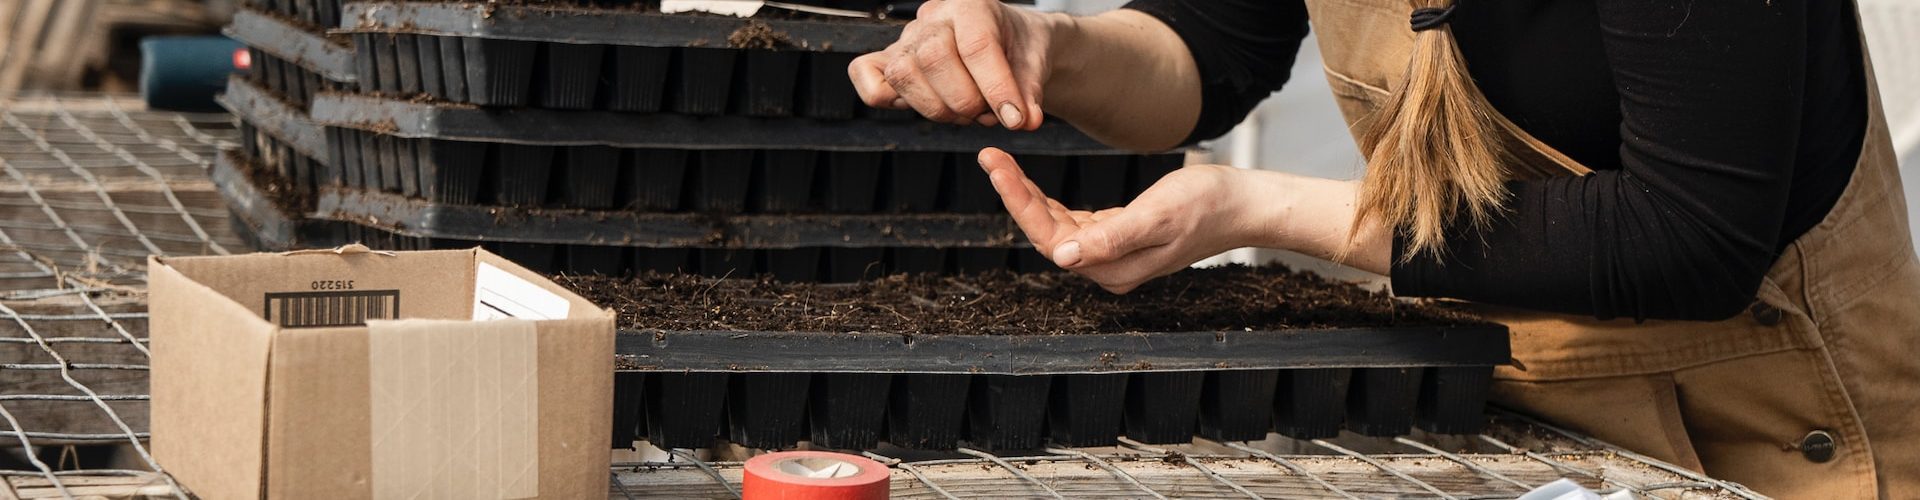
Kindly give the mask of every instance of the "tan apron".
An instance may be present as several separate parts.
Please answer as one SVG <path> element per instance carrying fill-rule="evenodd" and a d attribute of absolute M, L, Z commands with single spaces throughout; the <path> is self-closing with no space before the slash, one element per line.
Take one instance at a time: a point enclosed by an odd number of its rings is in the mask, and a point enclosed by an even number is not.
<path fill-rule="evenodd" d="M 1867 72 L 1870 117 L 1858 163 L 1846 191 L 1822 222 L 1787 247 L 1764 280 L 1749 314 L 1719 322 L 1596 320 L 1590 318 L 1489 307 L 1482 312 L 1512 328 L 1515 365 L 1496 372 L 1495 401 L 1628 448 L 1783 498 L 1920 498 L 1920 264 L 1916 263 L 1896 164 L 1869 62 Z M 1307 0 L 1335 98 L 1350 124 L 1364 119 L 1401 84 L 1414 37 L 1407 24 L 1411 8 L 1405 0 Z M 1518 175 L 1571 175 L 1591 172 L 1507 122 L 1513 151 L 1523 161 Z"/>

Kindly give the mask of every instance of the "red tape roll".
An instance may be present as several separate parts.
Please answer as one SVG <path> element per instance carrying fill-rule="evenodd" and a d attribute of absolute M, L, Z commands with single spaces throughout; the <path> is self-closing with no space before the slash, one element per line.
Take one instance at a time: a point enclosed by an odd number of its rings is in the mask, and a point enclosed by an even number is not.
<path fill-rule="evenodd" d="M 886 500 L 889 496 L 891 470 L 877 462 L 863 457 L 839 453 L 812 451 L 791 451 L 765 454 L 748 459 L 744 468 L 743 496 L 745 500 Z"/>

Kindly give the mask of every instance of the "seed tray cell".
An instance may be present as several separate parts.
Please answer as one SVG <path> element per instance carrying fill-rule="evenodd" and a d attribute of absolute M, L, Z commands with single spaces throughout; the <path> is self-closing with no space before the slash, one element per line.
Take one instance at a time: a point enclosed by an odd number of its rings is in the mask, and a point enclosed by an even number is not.
<path fill-rule="evenodd" d="M 1208 372 L 1153 372 L 1132 374 L 1127 388 L 1128 394 L 1124 410 L 1125 436 L 1149 444 L 1177 444 L 1192 441 L 1199 412 L 1203 386 Z"/>
<path fill-rule="evenodd" d="M 804 417 L 812 377 L 808 374 L 762 373 L 731 376 L 727 402 L 729 441 L 751 448 L 776 449 L 791 447 L 809 436 Z"/>
<path fill-rule="evenodd" d="M 712 445 L 720 435 L 728 391 L 729 375 L 722 373 L 650 373 L 641 394 L 646 402 L 645 413 L 648 442 L 662 448 L 704 448 Z"/>
<path fill-rule="evenodd" d="M 1052 390 L 1046 412 L 1051 440 L 1059 445 L 1071 447 L 1096 447 L 1116 445 L 1123 432 L 1123 422 L 1129 374 L 1053 375 Z"/>
<path fill-rule="evenodd" d="M 1314 398 L 1289 399 L 1286 392 L 1263 391 L 1219 377 L 1241 371 L 1123 373 L 1095 375 L 1004 375 L 844 373 L 751 373 L 652 371 L 629 371 L 616 374 L 615 448 L 629 447 L 635 434 L 662 448 L 705 448 L 720 439 L 751 448 L 788 449 L 808 440 L 814 448 L 849 450 L 875 449 L 883 442 L 908 449 L 949 450 L 964 446 L 999 452 L 1014 452 L 1056 446 L 1108 446 L 1123 436 L 1149 444 L 1182 444 L 1195 439 L 1196 416 L 1232 411 L 1255 401 L 1271 402 L 1280 409 L 1322 404 Z M 1487 381 L 1451 368 L 1412 369 L 1459 387 L 1478 387 L 1474 394 L 1458 393 L 1461 404 L 1483 404 Z M 1474 413 L 1441 417 L 1407 414 L 1422 425 L 1462 434 L 1478 433 L 1485 422 L 1481 406 Z M 1269 430 L 1289 431 L 1256 417 L 1247 417 L 1240 434 L 1221 437 L 1200 432 L 1197 436 L 1218 441 L 1251 441 L 1265 439 Z M 1376 396 L 1359 386 L 1341 387 L 1341 398 L 1360 404 Z M 1309 434 L 1288 434 L 1303 439 L 1337 435 L 1342 427 L 1338 420 Z M 1233 396 L 1219 399 L 1197 397 L 1200 392 Z M 636 400 L 645 408 L 628 408 Z"/>
<path fill-rule="evenodd" d="M 1275 396 L 1280 370 L 1242 370 L 1211 372 L 1207 373 L 1201 393 L 1201 411 L 1198 416 L 1198 435 L 1220 442 L 1258 440 L 1264 438 L 1272 426 Z"/>
<path fill-rule="evenodd" d="M 809 439 L 816 446 L 831 449 L 869 449 L 877 447 L 883 437 L 887 399 L 876 396 L 890 393 L 893 376 L 886 374 L 814 374 L 806 410 L 809 424 Z"/>
<path fill-rule="evenodd" d="M 697 116 L 717 108 L 696 106 L 680 113 L 642 113 L 524 108 L 493 109 L 468 104 L 350 94 L 330 93 L 315 96 L 311 110 L 318 123 L 406 137 L 561 146 L 572 145 L 599 145 L 636 148 L 950 152 L 971 154 L 985 147 L 998 147 L 1017 155 L 1131 155 L 1105 146 L 1056 119 L 1031 132 L 1014 132 L 996 128 L 939 124 L 924 121 L 824 120 L 791 117 Z M 500 89 L 512 89 L 531 82 L 495 80 L 482 87 L 469 77 L 467 91 L 471 100 L 509 96 Z M 377 88 L 385 88 L 388 80 L 376 75 Z M 474 61 L 468 60 L 466 71 L 472 74 Z M 531 68 L 531 61 L 511 65 Z M 382 72 L 378 64 L 371 71 Z"/>
<path fill-rule="evenodd" d="M 895 376 L 886 415 L 888 442 L 908 449 L 939 450 L 955 449 L 968 430 L 963 425 L 969 403 L 970 385 L 975 378 L 965 375 L 937 374 L 904 374 Z"/>
<path fill-rule="evenodd" d="M 1043 448 L 1046 438 L 1046 413 L 1052 377 L 979 376 L 972 382 L 968 408 L 968 440 L 973 444 L 989 451 L 1037 450 Z"/>
<path fill-rule="evenodd" d="M 635 441 L 644 435 L 645 424 L 643 419 L 645 403 L 644 395 L 645 373 L 637 372 L 617 372 L 614 376 L 616 390 L 614 394 L 613 404 L 614 410 L 611 443 L 613 449 L 631 449 Z"/>

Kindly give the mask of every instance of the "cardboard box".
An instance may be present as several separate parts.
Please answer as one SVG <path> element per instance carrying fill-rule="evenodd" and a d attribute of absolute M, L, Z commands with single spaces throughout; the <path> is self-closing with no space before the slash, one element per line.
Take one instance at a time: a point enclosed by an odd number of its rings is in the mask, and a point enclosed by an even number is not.
<path fill-rule="evenodd" d="M 378 252 L 354 245 L 339 249 L 223 257 L 150 258 L 152 449 L 160 465 L 201 498 L 605 498 L 610 456 L 614 315 L 534 273 L 483 250 Z"/>

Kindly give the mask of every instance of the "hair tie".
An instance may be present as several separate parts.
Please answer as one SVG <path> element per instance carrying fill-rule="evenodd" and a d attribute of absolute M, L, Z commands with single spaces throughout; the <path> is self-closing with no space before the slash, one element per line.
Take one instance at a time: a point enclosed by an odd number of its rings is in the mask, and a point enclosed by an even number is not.
<path fill-rule="evenodd" d="M 1411 29 L 1416 32 L 1434 29 L 1449 22 L 1458 4 L 1457 2 L 1443 7 L 1421 8 L 1413 11 L 1410 18 Z"/>

